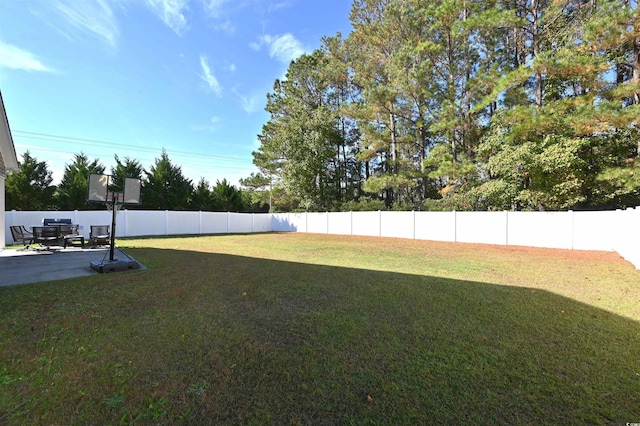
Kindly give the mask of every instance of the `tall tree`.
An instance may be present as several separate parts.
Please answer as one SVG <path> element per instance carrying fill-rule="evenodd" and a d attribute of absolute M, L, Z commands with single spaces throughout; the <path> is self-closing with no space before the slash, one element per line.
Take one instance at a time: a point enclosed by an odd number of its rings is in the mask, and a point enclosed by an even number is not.
<path fill-rule="evenodd" d="M 160 158 L 156 158 L 154 165 L 150 167 L 149 171 L 145 171 L 145 176 L 141 188 L 143 207 L 149 209 L 182 210 L 186 209 L 189 204 L 189 199 L 193 190 L 193 186 L 191 180 L 185 177 L 182 173 L 181 167 L 173 164 L 164 148 Z"/>
<path fill-rule="evenodd" d="M 336 197 L 335 170 L 329 167 L 342 143 L 336 111 L 328 99 L 331 89 L 323 71 L 328 61 L 326 56 L 321 50 L 317 50 L 310 55 L 304 55 L 291 63 L 284 80 L 275 81 L 273 92 L 269 94 L 266 109 L 270 114 L 269 122 L 265 124 L 259 138 L 261 145 L 254 155 L 254 163 L 269 175 L 277 177 L 276 183 L 295 200 L 296 208 L 309 209 L 327 209 Z"/>
<path fill-rule="evenodd" d="M 65 169 L 63 177 L 60 184 L 57 189 L 56 193 L 57 205 L 62 210 L 75 210 L 95 208 L 95 206 L 90 204 L 86 201 L 88 189 L 88 178 L 90 174 L 104 174 L 105 168 L 97 159 L 91 160 L 82 152 L 79 154 L 75 154 L 73 163 L 65 165 Z"/>
<path fill-rule="evenodd" d="M 539 50 L 532 52 L 527 61 L 504 78 L 510 88 L 520 87 L 527 92 L 530 102 L 509 108 L 493 117 L 492 130 L 483 143 L 483 151 L 487 160 L 486 169 L 492 180 L 481 187 L 482 196 L 486 199 L 503 198 L 502 204 L 518 209 L 600 208 L 611 205 L 611 194 L 616 194 L 617 204 L 629 196 L 637 198 L 637 186 L 620 183 L 618 191 L 611 191 L 620 172 L 633 156 L 634 143 L 630 140 L 636 133 L 637 106 L 622 99 L 632 99 L 636 88 L 632 82 L 612 81 L 611 77 L 620 69 L 618 41 L 635 32 L 632 19 L 620 16 L 620 5 L 613 1 L 602 1 L 597 3 L 552 2 L 539 12 L 537 24 L 543 31 L 537 32 Z M 622 175 L 634 174 L 636 169 L 627 167 Z M 527 79 L 536 83 L 527 86 Z M 528 22 L 533 25 L 533 14 Z M 540 85 L 538 76 L 544 76 Z"/>
<path fill-rule="evenodd" d="M 424 200 L 429 208 L 484 209 L 585 209 L 623 207 L 640 203 L 640 135 L 637 118 L 640 114 L 640 18 L 636 0 L 411 0 L 355 0 L 350 14 L 353 30 L 344 43 L 340 37 L 326 38 L 322 50 L 291 65 L 287 81 L 277 82 L 266 109 L 273 115 L 263 129 L 261 149 L 254 153 L 255 162 L 276 186 L 272 192 L 279 208 L 336 208 L 350 196 L 356 199 L 363 193 L 384 199 L 387 209 L 407 204 L 420 209 Z"/>
<path fill-rule="evenodd" d="M 362 141 L 364 149 L 359 158 L 367 162 L 372 168 L 364 187 L 367 192 L 382 193 L 388 206 L 394 203 L 400 192 L 412 183 L 400 173 L 399 155 L 400 133 L 398 127 L 398 114 L 400 93 L 392 80 L 391 60 L 402 44 L 400 25 L 386 14 L 387 8 L 394 3 L 390 0 L 354 0 L 350 17 L 354 29 L 347 39 L 347 43 L 350 54 L 350 65 L 353 70 L 355 83 L 362 88 L 363 102 L 358 103 L 354 112 L 362 131 Z"/>
<path fill-rule="evenodd" d="M 52 183 L 52 172 L 48 169 L 46 161 L 40 162 L 27 151 L 22 155 L 22 161 L 19 162 L 19 171 L 11 174 L 6 179 L 6 210 L 32 210 L 36 211 L 49 209 L 55 206 L 54 193 L 56 188 Z"/>

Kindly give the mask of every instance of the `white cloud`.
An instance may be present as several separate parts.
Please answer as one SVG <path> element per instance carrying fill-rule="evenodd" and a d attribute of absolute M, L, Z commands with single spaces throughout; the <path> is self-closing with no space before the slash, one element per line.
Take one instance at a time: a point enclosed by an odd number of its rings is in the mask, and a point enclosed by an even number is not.
<path fill-rule="evenodd" d="M 207 59 L 204 55 L 200 55 L 200 62 L 203 74 L 198 74 L 201 78 L 208 86 L 208 88 L 218 96 L 221 96 L 222 89 L 217 79 L 213 73 L 208 63 Z"/>
<path fill-rule="evenodd" d="M 250 42 L 249 45 L 253 50 L 258 51 L 261 49 L 262 45 L 260 42 Z"/>
<path fill-rule="evenodd" d="M 201 0 L 202 5 L 205 12 L 210 18 L 219 19 L 222 13 L 222 9 L 223 5 L 231 0 Z"/>
<path fill-rule="evenodd" d="M 287 34 L 277 36 L 267 35 L 260 36 L 257 42 L 250 43 L 250 47 L 256 51 L 260 50 L 265 45 L 268 49 L 270 57 L 278 60 L 283 63 L 287 64 L 296 59 L 306 52 L 301 42 L 295 38 L 291 33 L 285 33 Z"/>
<path fill-rule="evenodd" d="M 236 65 L 232 63 L 232 64 L 229 65 L 224 69 L 231 73 L 235 73 L 236 69 L 237 69 Z"/>
<path fill-rule="evenodd" d="M 19 69 L 29 71 L 53 72 L 54 70 L 45 65 L 32 53 L 21 49 L 17 47 L 0 41 L 0 68 L 4 68 Z"/>
<path fill-rule="evenodd" d="M 188 7 L 189 0 L 144 0 L 146 4 L 152 11 L 155 14 L 169 27 L 177 34 L 181 35 L 187 26 L 187 20 L 184 14 Z"/>
<path fill-rule="evenodd" d="M 112 47 L 116 46 L 117 38 L 119 34 L 119 30 L 112 6 L 117 3 L 101 0 L 87 1 L 65 0 L 55 0 L 42 4 L 50 7 L 65 21 L 63 25 L 57 25 L 51 21 L 50 17 L 45 15 L 39 10 L 33 12 L 38 15 L 46 22 L 68 38 L 73 39 L 80 39 L 84 34 L 88 34 L 101 40 Z"/>
<path fill-rule="evenodd" d="M 235 25 L 232 24 L 230 20 L 227 19 L 225 22 L 218 24 L 215 25 L 214 28 L 219 31 L 223 32 L 229 35 L 233 35 L 234 34 L 236 29 Z"/>
<path fill-rule="evenodd" d="M 234 88 L 233 93 L 239 98 L 242 109 L 246 112 L 250 114 L 256 111 L 260 105 L 260 102 L 265 99 L 264 95 L 249 95 L 251 96 L 244 95 Z"/>
<path fill-rule="evenodd" d="M 210 132 L 214 132 L 218 129 L 221 122 L 222 122 L 222 118 L 217 116 L 213 116 L 210 120 L 207 130 Z"/>
<path fill-rule="evenodd" d="M 294 1 L 289 0 L 285 0 L 283 1 L 269 4 L 267 8 L 267 12 L 270 13 L 277 11 L 277 10 L 289 7 L 293 5 Z"/>

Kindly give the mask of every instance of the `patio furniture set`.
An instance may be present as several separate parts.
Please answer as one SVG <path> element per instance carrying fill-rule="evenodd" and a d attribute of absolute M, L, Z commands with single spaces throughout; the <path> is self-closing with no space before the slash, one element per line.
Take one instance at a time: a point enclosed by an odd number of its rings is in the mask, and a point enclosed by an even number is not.
<path fill-rule="evenodd" d="M 12 237 L 15 242 L 24 245 L 23 249 L 29 249 L 33 244 L 38 244 L 40 249 L 51 250 L 55 247 L 64 247 L 79 245 L 83 248 L 85 247 L 85 237 L 79 233 L 79 225 L 71 223 L 71 219 L 43 219 L 43 226 L 32 226 L 30 231 L 23 225 L 10 226 Z M 106 245 L 110 245 L 110 229 L 109 225 L 91 225 L 88 244 L 92 248 Z"/>

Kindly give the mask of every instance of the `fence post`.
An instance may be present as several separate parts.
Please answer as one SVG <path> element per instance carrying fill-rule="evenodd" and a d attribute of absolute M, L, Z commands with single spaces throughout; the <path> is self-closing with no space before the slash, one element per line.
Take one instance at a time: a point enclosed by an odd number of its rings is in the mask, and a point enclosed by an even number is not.
<path fill-rule="evenodd" d="M 329 234 L 329 224 L 330 220 L 329 216 L 329 212 L 327 210 L 326 215 L 326 234 Z"/>
<path fill-rule="evenodd" d="M 509 244 L 509 212 L 506 210 L 504 210 L 505 216 L 505 245 L 508 246 Z"/>
<path fill-rule="evenodd" d="M 230 233 L 230 213 L 231 212 L 227 211 L 227 233 Z"/>
<path fill-rule="evenodd" d="M 412 210 L 413 216 L 413 238 L 415 241 L 416 237 L 416 211 L 414 210 Z"/>
<path fill-rule="evenodd" d="M 169 235 L 169 211 L 167 210 L 165 210 L 165 235 Z"/>
<path fill-rule="evenodd" d="M 453 211 L 454 227 L 454 241 L 452 242 L 457 242 L 457 213 L 454 209 Z"/>
<path fill-rule="evenodd" d="M 251 213 L 251 233 L 252 233 L 256 232 L 254 230 L 254 219 L 255 219 L 254 217 L 255 213 Z"/>
<path fill-rule="evenodd" d="M 381 210 L 378 210 L 379 222 L 378 236 L 381 237 L 382 235 L 382 214 Z"/>

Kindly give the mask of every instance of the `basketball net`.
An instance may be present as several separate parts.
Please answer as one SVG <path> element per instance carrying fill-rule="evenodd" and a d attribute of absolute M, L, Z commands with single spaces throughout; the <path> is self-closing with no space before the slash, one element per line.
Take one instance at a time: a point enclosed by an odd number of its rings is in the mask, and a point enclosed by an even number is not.
<path fill-rule="evenodd" d="M 105 203 L 106 206 L 108 211 L 112 212 L 114 207 L 114 204 L 111 202 Z M 116 202 L 115 204 L 116 214 L 118 213 L 122 206 L 121 204 Z"/>
<path fill-rule="evenodd" d="M 115 205 L 116 213 L 116 215 L 121 208 L 124 200 L 124 196 L 123 193 L 118 193 L 117 191 L 114 195 L 114 193 L 108 190 L 107 195 L 107 199 L 108 201 L 104 204 L 107 206 L 107 210 L 111 212 L 114 208 L 114 204 Z"/>

